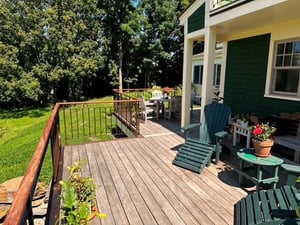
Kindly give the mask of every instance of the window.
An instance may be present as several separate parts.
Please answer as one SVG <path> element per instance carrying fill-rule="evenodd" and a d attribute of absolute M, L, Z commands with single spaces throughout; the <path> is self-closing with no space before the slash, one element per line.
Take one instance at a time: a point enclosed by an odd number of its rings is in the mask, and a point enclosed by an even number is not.
<path fill-rule="evenodd" d="M 200 85 L 202 85 L 203 69 L 203 65 L 194 65 L 193 76 L 193 84 Z M 222 64 L 215 64 L 214 67 L 214 76 L 213 85 L 215 86 L 219 86 L 220 84 L 221 65 Z"/>
<path fill-rule="evenodd" d="M 213 85 L 215 86 L 219 86 L 220 84 L 220 80 L 221 68 L 221 64 L 215 64 L 214 67 L 214 78 Z"/>
<path fill-rule="evenodd" d="M 300 97 L 300 87 L 299 83 L 300 79 L 299 80 L 300 72 L 300 40 L 292 40 L 290 41 L 280 42 L 276 43 L 275 54 L 275 59 L 273 70 L 273 74 L 272 93 L 276 95 L 296 97 Z"/>
<path fill-rule="evenodd" d="M 200 85 L 202 85 L 203 68 L 203 65 L 194 65 L 193 78 L 193 84 Z"/>

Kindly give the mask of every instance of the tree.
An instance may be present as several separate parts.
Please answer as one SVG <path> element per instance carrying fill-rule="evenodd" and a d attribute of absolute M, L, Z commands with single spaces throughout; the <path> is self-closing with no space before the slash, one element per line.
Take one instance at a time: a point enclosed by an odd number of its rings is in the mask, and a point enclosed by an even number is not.
<path fill-rule="evenodd" d="M 170 85 L 177 84 L 181 81 L 183 42 L 182 27 L 179 27 L 178 14 L 185 6 L 180 1 L 166 0 L 159 1 L 145 0 L 137 1 L 132 8 L 130 1 L 122 0 L 124 1 L 102 1 L 99 6 L 107 12 L 103 22 L 105 26 L 105 36 L 111 38 L 109 42 L 109 48 L 110 52 L 107 59 L 108 71 L 113 85 L 119 85 L 119 89 L 122 89 L 122 81 L 129 83 L 137 83 L 139 87 L 148 87 L 157 84 L 166 84 Z"/>
<path fill-rule="evenodd" d="M 108 37 L 109 43 L 109 49 L 107 61 L 108 68 L 108 72 L 110 76 L 112 85 L 119 85 L 119 90 L 123 90 L 123 73 L 124 61 L 125 55 L 131 55 L 130 50 L 133 46 L 132 44 L 133 38 L 136 34 L 140 32 L 140 23 L 142 23 L 142 18 L 136 12 L 136 7 L 139 3 L 139 1 L 121 0 L 114 0 L 110 1 L 99 1 L 99 7 L 106 11 L 106 13 L 103 19 L 104 29 L 104 36 Z"/>
<path fill-rule="evenodd" d="M 105 47 L 105 40 L 102 39 L 101 22 L 101 17 L 103 17 L 103 12 L 97 8 L 97 0 L 81 1 L 83 0 L 69 1 L 56 0 L 47 2 L 43 1 L 12 1 L 4 0 L 0 2 L 0 44 L 0 80 L 2 81 L 0 87 L 0 100 L 2 104 L 13 104 L 15 105 L 48 102 L 53 98 L 55 102 L 58 91 L 69 100 L 78 100 L 84 97 L 83 91 L 83 87 L 95 77 L 96 73 L 103 64 L 103 56 L 102 52 Z"/>
<path fill-rule="evenodd" d="M 32 67 L 39 59 L 38 49 L 39 47 L 38 43 L 41 41 L 41 37 L 37 31 L 40 26 L 40 21 L 41 12 L 39 8 L 32 3 L 26 3 L 22 1 L 8 1 L 4 0 L 0 2 L 0 105 L 18 105 L 31 104 L 38 101 L 41 93 L 40 85 L 38 81 L 30 72 Z"/>
<path fill-rule="evenodd" d="M 38 70 L 40 75 L 39 79 L 45 79 L 46 83 L 50 84 L 51 90 L 56 94 L 56 87 L 68 90 L 63 92 L 68 94 L 67 98 L 71 100 L 78 100 L 83 97 L 83 83 L 88 82 L 96 76 L 96 73 L 103 64 L 103 56 L 102 52 L 106 45 L 101 38 L 101 19 L 103 16 L 103 12 L 97 8 L 97 0 L 90 0 L 86 1 L 80 0 L 54 0 L 45 12 L 45 36 L 47 40 L 43 52 L 43 63 L 39 64 Z M 42 74 L 39 70 L 48 72 Z"/>
<path fill-rule="evenodd" d="M 183 48 L 182 44 L 183 40 L 183 32 L 182 27 L 179 26 L 178 14 L 183 8 L 180 1 L 168 0 L 159 1 L 157 0 L 145 0 L 140 2 L 139 9 L 140 13 L 147 22 L 139 35 L 139 39 L 136 44 L 137 50 L 136 50 L 142 57 L 140 65 L 141 70 L 139 75 L 143 77 L 144 86 L 148 87 L 155 84 L 158 85 L 174 85 L 179 82 L 181 82 L 182 60 Z"/>
<path fill-rule="evenodd" d="M 113 0 L 107 1 L 85 0 L 55 0 L 47 1 L 35 0 L 29 1 L 11 0 L 1 0 L 0 6 L 0 104 L 5 106 L 12 105 L 29 105 L 65 99 L 70 100 L 77 100 L 84 99 L 88 96 L 94 97 L 90 90 L 93 86 L 101 85 L 101 91 L 106 88 L 111 89 L 111 85 L 117 84 L 121 90 L 123 80 L 129 84 L 148 87 L 154 84 L 165 84 L 172 85 L 181 81 L 182 51 L 182 29 L 178 24 L 178 13 L 183 10 L 187 1 L 171 0 L 154 1 L 148 0 Z"/>

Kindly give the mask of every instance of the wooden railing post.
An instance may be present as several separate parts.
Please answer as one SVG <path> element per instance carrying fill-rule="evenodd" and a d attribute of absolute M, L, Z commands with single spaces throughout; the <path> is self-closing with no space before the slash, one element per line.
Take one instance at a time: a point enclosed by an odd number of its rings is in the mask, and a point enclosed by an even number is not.
<path fill-rule="evenodd" d="M 59 113 L 58 113 L 55 118 L 54 123 L 52 128 L 51 137 L 51 149 L 52 155 L 53 173 L 53 182 L 56 183 L 57 181 L 59 163 L 59 159 L 61 147 L 62 146 L 61 144 L 59 118 Z"/>
<path fill-rule="evenodd" d="M 59 104 L 55 105 L 55 106 L 50 118 L 38 144 L 33 156 L 21 183 L 17 192 L 14 198 L 14 200 L 4 221 L 2 225 L 26 225 L 28 220 L 29 224 L 34 224 L 33 219 L 32 211 L 32 207 L 31 203 L 33 194 L 34 194 L 39 175 L 43 164 L 44 159 L 47 149 L 53 126 L 55 124 L 55 120 L 59 110 Z"/>

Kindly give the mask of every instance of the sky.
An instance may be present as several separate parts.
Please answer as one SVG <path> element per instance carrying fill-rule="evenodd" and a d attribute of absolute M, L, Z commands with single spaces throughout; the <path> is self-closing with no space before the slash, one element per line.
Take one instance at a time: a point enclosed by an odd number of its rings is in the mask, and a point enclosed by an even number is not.
<path fill-rule="evenodd" d="M 131 4 L 132 3 L 134 7 L 136 7 L 140 1 L 141 0 L 131 0 Z"/>

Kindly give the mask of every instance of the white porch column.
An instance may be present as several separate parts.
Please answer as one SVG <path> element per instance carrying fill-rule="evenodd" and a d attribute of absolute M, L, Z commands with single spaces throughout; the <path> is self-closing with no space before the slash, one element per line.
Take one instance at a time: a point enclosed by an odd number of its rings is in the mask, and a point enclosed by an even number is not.
<path fill-rule="evenodd" d="M 223 41 L 222 44 L 222 58 L 221 69 L 220 86 L 220 97 L 224 97 L 225 80 L 226 65 L 227 59 L 227 43 L 228 43 L 227 41 Z"/>
<path fill-rule="evenodd" d="M 204 47 L 204 51 L 203 72 L 203 81 L 202 85 L 201 104 L 201 118 L 200 122 L 202 120 L 203 110 L 204 110 L 204 106 L 212 102 L 213 94 L 213 89 L 214 67 L 215 56 L 216 34 L 216 29 L 213 27 L 207 27 L 205 33 L 205 37 L 204 41 L 205 41 Z"/>
<path fill-rule="evenodd" d="M 182 99 L 181 120 L 181 125 L 182 127 L 186 125 L 190 124 L 190 114 L 191 94 L 191 87 L 192 67 L 193 46 L 193 40 L 187 38 L 187 35 L 185 35 L 184 43 L 184 47 L 183 68 L 183 76 L 182 85 L 183 94 Z M 187 25 L 186 24 L 185 29 L 187 29 Z"/>

